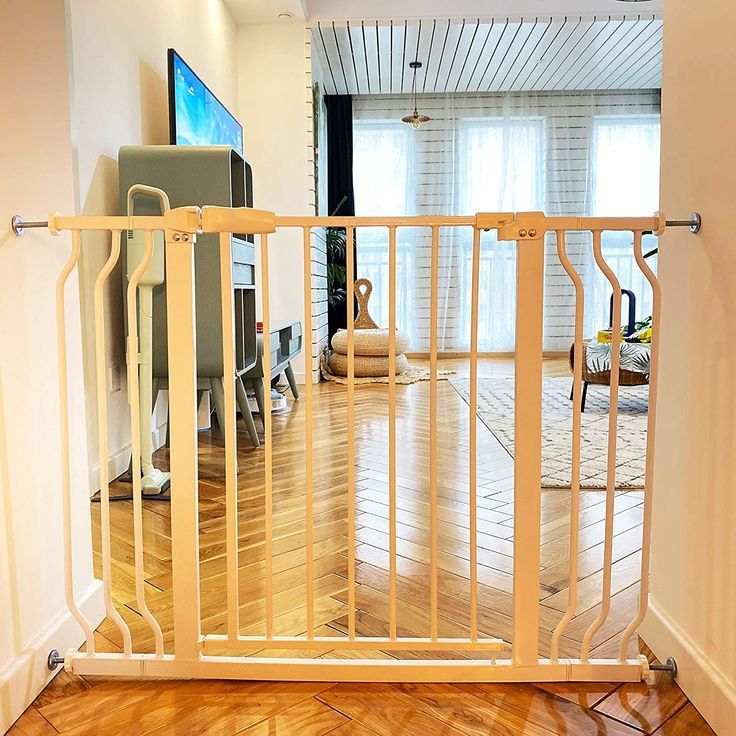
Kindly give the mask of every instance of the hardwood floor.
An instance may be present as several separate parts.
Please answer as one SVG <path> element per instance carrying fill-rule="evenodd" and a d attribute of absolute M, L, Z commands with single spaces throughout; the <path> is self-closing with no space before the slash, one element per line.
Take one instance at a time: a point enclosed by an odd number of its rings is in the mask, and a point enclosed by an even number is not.
<path fill-rule="evenodd" d="M 60 673 L 10 732 L 16 736 L 28 734 L 321 734 L 367 736 L 385 734 L 649 734 L 664 736 L 713 733 L 669 676 L 657 672 L 648 683 L 620 686 L 608 683 L 523 685 L 373 685 L 221 682 L 102 682 Z M 315 470 L 314 482 L 315 624 L 319 636 L 344 636 L 347 629 L 346 401 L 344 387 L 323 383 L 314 388 Z M 358 635 L 388 635 L 388 505 L 387 386 L 369 385 L 356 388 L 356 625 Z M 397 517 L 398 627 L 400 636 L 429 635 L 428 383 L 397 388 Z M 468 633 L 469 555 L 467 487 L 468 407 L 448 382 L 438 385 L 439 636 L 456 636 Z M 295 636 L 305 632 L 304 402 L 291 402 L 291 412 L 274 416 L 274 634 Z M 489 430 L 478 422 L 479 628 L 482 635 L 500 637 L 508 644 L 512 636 L 513 462 Z M 200 568 L 203 633 L 225 633 L 225 591 L 224 450 L 217 430 L 200 435 Z M 239 437 L 239 510 L 240 616 L 242 633 L 264 633 L 263 450 L 252 450 L 241 423 Z M 637 604 L 643 494 L 630 491 L 616 494 L 612 610 L 593 640 L 592 656 L 612 657 Z M 546 490 L 542 492 L 540 656 L 547 656 L 551 633 L 567 607 L 570 491 Z M 588 490 L 582 494 L 577 613 L 561 642 L 561 656 L 578 656 L 584 632 L 599 612 L 605 494 Z M 169 504 L 148 500 L 144 509 L 146 600 L 163 628 L 166 648 L 171 652 L 173 624 Z M 153 635 L 138 613 L 134 589 L 131 503 L 111 504 L 114 600 L 132 632 L 136 651 L 153 651 Z M 352 652 L 326 650 L 259 652 L 259 656 L 426 658 L 423 652 Z M 103 651 L 118 651 L 123 643 L 118 629 L 108 619 L 98 628 L 96 646 Z M 480 375 L 507 375 L 514 369 L 511 360 L 482 360 Z M 99 572 L 99 504 L 92 504 L 96 564 Z M 545 361 L 547 375 L 567 375 L 564 360 Z M 463 372 L 467 365 L 458 359 L 442 363 Z M 635 638 L 629 650 L 652 654 Z M 474 655 L 467 652 L 442 654 L 455 659 Z M 157 463 L 165 467 L 168 453 L 162 449 Z"/>

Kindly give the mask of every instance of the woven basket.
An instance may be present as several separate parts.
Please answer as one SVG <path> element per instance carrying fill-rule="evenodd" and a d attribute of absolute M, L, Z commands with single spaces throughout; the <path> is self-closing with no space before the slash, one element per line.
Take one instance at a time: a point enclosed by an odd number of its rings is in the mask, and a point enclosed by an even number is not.
<path fill-rule="evenodd" d="M 356 355 L 354 359 L 354 373 L 355 377 L 373 377 L 388 376 L 389 372 L 389 361 L 388 357 L 382 356 L 360 356 Z M 333 351 L 330 357 L 328 363 L 330 369 L 334 374 L 342 376 L 347 376 L 348 370 L 348 360 L 347 356 Z M 409 366 L 408 360 L 404 354 L 396 354 L 396 374 L 398 375 L 404 372 Z"/>
<path fill-rule="evenodd" d="M 586 344 L 583 345 L 582 368 L 582 380 L 591 384 L 610 386 L 611 370 L 596 372 L 591 371 L 587 368 L 586 357 Z M 619 386 L 634 386 L 647 385 L 649 382 L 649 378 L 646 374 L 623 369 L 619 369 Z M 574 343 L 569 350 L 569 364 L 570 370 L 574 375 Z"/>
<path fill-rule="evenodd" d="M 354 355 L 359 356 L 379 356 L 386 357 L 389 353 L 389 329 L 376 328 L 374 329 L 355 329 L 354 334 Z M 347 341 L 347 330 L 339 329 L 332 338 L 332 349 L 337 353 L 344 355 L 348 354 Z M 409 336 L 397 329 L 396 334 L 396 352 L 397 356 L 407 351 L 409 347 Z"/>

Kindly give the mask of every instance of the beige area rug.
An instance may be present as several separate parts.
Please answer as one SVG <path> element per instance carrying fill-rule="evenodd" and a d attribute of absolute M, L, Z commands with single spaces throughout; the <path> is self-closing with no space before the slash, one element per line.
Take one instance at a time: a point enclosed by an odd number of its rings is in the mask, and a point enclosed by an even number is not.
<path fill-rule="evenodd" d="M 569 399 L 572 378 L 560 377 L 545 377 L 543 381 L 542 442 L 542 486 L 549 488 L 569 488 L 571 484 L 572 403 Z M 619 397 L 616 475 L 616 488 L 643 488 L 644 482 L 648 397 L 648 386 L 621 387 Z M 581 444 L 581 487 L 594 489 L 605 489 L 606 481 L 608 445 L 608 387 L 589 385 L 585 411 L 582 415 Z M 480 378 L 478 382 L 477 415 L 510 454 L 514 455 L 514 378 Z M 469 402 L 469 377 L 456 377 L 449 381 L 465 401 Z"/>
<path fill-rule="evenodd" d="M 396 376 L 396 383 L 399 385 L 405 385 L 412 384 L 417 382 L 430 380 L 430 371 L 428 367 L 420 366 L 416 366 L 409 363 L 408 369 Z M 347 385 L 349 380 L 345 377 L 336 375 L 330 372 L 327 362 L 327 356 L 323 354 L 320 360 L 321 375 L 327 380 L 342 385 Z M 379 377 L 359 377 L 354 379 L 355 385 L 368 384 L 388 384 L 390 379 L 386 376 Z M 457 372 L 453 370 L 438 369 L 437 376 L 439 380 L 448 380 L 453 375 Z"/>

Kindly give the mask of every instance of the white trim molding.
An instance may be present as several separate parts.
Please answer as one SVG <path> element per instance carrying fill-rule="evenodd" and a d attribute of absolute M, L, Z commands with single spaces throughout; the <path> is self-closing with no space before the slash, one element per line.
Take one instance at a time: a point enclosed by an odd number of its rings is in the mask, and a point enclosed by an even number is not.
<path fill-rule="evenodd" d="M 70 649 L 78 647 L 85 639 L 81 629 L 68 610 L 64 608 L 43 630 L 26 645 L 0 674 L 0 733 L 5 733 L 53 678 L 62 668 L 52 672 L 47 669 L 47 658 L 50 651 L 56 649 L 63 655 Z M 102 580 L 94 580 L 77 599 L 80 610 L 95 629 L 105 618 Z"/>
<path fill-rule="evenodd" d="M 132 446 L 129 442 L 111 455 L 108 460 L 108 475 L 111 480 L 116 479 L 129 469 L 131 458 Z M 161 424 L 152 430 L 152 448 L 154 452 L 164 446 L 166 435 L 166 420 Z M 91 466 L 90 477 L 90 483 L 89 494 L 90 498 L 100 491 L 100 478 L 99 463 L 95 463 Z M 208 425 L 202 426 L 200 422 L 198 429 L 206 428 Z"/>
<path fill-rule="evenodd" d="M 678 683 L 685 693 L 716 733 L 721 734 L 731 733 L 736 719 L 736 686 L 719 669 L 688 635 L 650 596 L 648 612 L 639 634 L 662 662 L 668 657 L 674 657 L 678 667 Z"/>

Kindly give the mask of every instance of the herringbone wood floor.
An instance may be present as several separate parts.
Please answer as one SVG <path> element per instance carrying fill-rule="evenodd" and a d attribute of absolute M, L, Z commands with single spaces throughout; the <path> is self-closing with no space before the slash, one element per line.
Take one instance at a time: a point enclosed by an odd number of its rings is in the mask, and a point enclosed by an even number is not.
<path fill-rule="evenodd" d="M 61 673 L 12 729 L 12 734 L 325 734 L 342 735 L 411 734 L 657 734 L 664 736 L 713 733 L 669 676 L 658 674 L 644 684 L 415 686 L 217 682 L 95 682 Z M 387 636 L 388 566 L 387 387 L 373 385 L 356 388 L 356 490 L 357 634 Z M 322 383 L 315 389 L 315 615 L 318 635 L 344 636 L 347 624 L 346 605 L 346 407 L 344 387 Z M 422 383 L 397 389 L 399 635 L 424 636 L 429 634 L 428 384 Z M 468 625 L 467 447 L 468 407 L 447 382 L 439 382 L 439 636 L 465 635 Z M 274 418 L 274 605 L 276 634 L 295 635 L 305 632 L 303 453 L 304 401 L 293 403 L 291 412 Z M 478 423 L 479 626 L 483 634 L 510 641 L 513 534 L 512 461 L 491 433 Z M 203 632 L 222 633 L 225 621 L 223 448 L 217 430 L 200 435 L 200 544 Z M 252 449 L 241 432 L 239 462 L 240 616 L 243 633 L 262 634 L 264 611 L 263 451 Z M 631 618 L 637 601 L 642 502 L 640 492 L 625 492 L 616 497 L 612 607 L 608 620 L 593 640 L 593 656 L 614 656 L 620 633 Z M 551 633 L 567 605 L 569 550 L 569 491 L 543 491 L 540 654 L 547 655 Z M 582 494 L 578 610 L 562 641 L 561 655 L 577 657 L 584 631 L 597 614 L 601 583 L 604 494 L 591 490 Z M 150 500 L 144 508 L 147 600 L 164 630 L 167 649 L 172 649 L 171 573 L 169 504 Z M 137 650 L 152 651 L 152 635 L 138 613 L 134 590 L 131 509 L 129 501 L 112 504 L 114 597 L 131 628 Z M 401 658 L 427 656 L 421 653 L 316 651 L 259 653 L 277 656 Z M 107 620 L 98 629 L 97 645 L 100 650 L 118 650 L 122 644 L 118 630 Z M 509 374 L 512 361 L 483 360 L 481 374 Z M 563 361 L 553 360 L 544 365 L 548 375 L 566 373 Z M 99 505 L 92 505 L 92 519 L 99 544 Z M 650 654 L 641 641 L 633 640 L 629 648 Z M 465 370 L 462 360 L 442 365 Z M 164 449 L 158 462 L 167 463 Z"/>

